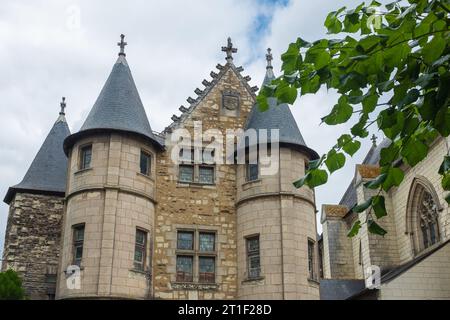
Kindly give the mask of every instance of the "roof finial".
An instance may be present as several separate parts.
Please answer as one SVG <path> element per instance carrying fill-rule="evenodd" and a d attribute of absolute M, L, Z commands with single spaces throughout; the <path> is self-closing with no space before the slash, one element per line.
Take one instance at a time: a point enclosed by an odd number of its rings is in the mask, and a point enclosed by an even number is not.
<path fill-rule="evenodd" d="M 266 69 L 273 68 L 272 63 L 273 57 L 271 51 L 272 51 L 270 47 L 269 49 L 268 47 L 266 57 L 267 64 Z"/>
<path fill-rule="evenodd" d="M 221 51 L 226 52 L 226 59 L 229 64 L 233 59 L 232 54 L 237 52 L 237 48 L 233 48 L 233 45 L 230 37 L 228 37 L 227 42 L 227 46 L 222 47 Z"/>
<path fill-rule="evenodd" d="M 374 133 L 371 138 L 373 147 L 377 147 L 377 139 L 378 139 L 376 135 Z"/>
<path fill-rule="evenodd" d="M 127 44 L 127 42 L 124 42 L 124 39 L 125 35 L 123 34 L 120 35 L 121 41 L 116 44 L 120 47 L 119 57 L 120 56 L 126 56 L 125 52 L 124 51 L 125 47 Z"/>
<path fill-rule="evenodd" d="M 67 98 L 63 97 L 62 96 L 62 100 L 60 104 L 61 110 L 59 114 L 63 116 L 65 115 L 65 110 L 66 106 L 65 99 Z"/>

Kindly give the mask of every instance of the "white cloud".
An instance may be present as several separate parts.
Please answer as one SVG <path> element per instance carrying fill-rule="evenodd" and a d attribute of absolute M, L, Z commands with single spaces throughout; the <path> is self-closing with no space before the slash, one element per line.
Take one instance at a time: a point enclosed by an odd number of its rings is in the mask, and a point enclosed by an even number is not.
<path fill-rule="evenodd" d="M 20 181 L 57 116 L 61 96 L 67 96 L 67 116 L 72 132 L 78 130 L 98 95 L 114 63 L 118 49 L 116 45 L 120 33 L 126 34 L 128 60 L 153 129 L 159 131 L 170 123 L 170 118 L 193 92 L 209 74 L 216 64 L 226 62 L 220 49 L 229 34 L 240 51 L 235 55 L 235 64 L 244 64 L 246 74 L 251 75 L 253 84 L 259 85 L 263 80 L 265 47 L 271 46 L 277 58 L 298 35 L 308 40 L 324 35 L 322 24 L 327 13 L 339 5 L 331 1 L 292 1 L 287 7 L 271 7 L 267 1 L 248 0 L 144 1 L 47 1 L 39 0 L 25 3 L 8 0 L 3 2 L 0 14 L 0 27 L 2 74 L 0 81 L 0 95 L 2 99 L 0 106 L 0 196 L 5 195 L 8 187 Z M 334 102 L 335 96 L 322 91 L 318 95 L 302 97 L 292 109 L 307 143 L 319 152 L 325 152 L 344 128 L 318 127 L 320 117 L 325 115 Z M 338 201 L 353 172 L 353 163 L 349 163 L 346 169 L 332 178 L 329 185 L 319 189 L 317 193 L 318 204 Z M 265 34 L 255 34 L 255 19 L 273 9 L 274 16 Z M 0 206 L 0 242 L 4 236 L 8 208 L 3 202 Z M 274 60 L 275 70 L 279 70 L 279 59 Z"/>

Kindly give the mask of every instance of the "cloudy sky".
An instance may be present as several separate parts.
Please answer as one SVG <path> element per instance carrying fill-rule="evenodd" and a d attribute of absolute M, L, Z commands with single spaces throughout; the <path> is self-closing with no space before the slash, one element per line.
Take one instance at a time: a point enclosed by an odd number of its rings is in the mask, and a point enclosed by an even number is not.
<path fill-rule="evenodd" d="M 252 77 L 251 84 L 260 86 L 265 70 L 265 49 L 269 47 L 273 48 L 275 72 L 279 71 L 280 63 L 279 57 L 298 36 L 310 41 L 325 36 L 324 20 L 327 14 L 342 4 L 329 0 L 198 0 L 192 1 L 178 0 L 80 1 L 44 0 L 26 1 L 3 0 L 0 15 L 1 70 L 0 85 L 0 195 L 2 200 L 8 187 L 20 182 L 51 127 L 58 115 L 61 96 L 67 96 L 67 119 L 72 133 L 79 129 L 98 95 L 116 59 L 118 50 L 116 44 L 122 32 L 127 36 L 127 58 L 153 129 L 159 131 L 169 124 L 171 115 L 178 112 L 178 107 L 191 95 L 196 87 L 202 88 L 201 84 L 218 62 L 225 63 L 224 55 L 220 49 L 230 35 L 238 51 L 233 62 L 245 68 L 244 74 Z M 328 113 L 336 100 L 336 95 L 330 92 L 321 91 L 315 95 L 308 95 L 298 99 L 292 110 L 308 145 L 321 153 L 326 152 L 349 126 L 319 126 L 320 118 Z M 337 203 L 352 177 L 355 163 L 360 162 L 371 145 L 368 139 L 361 151 L 347 162 L 346 168 L 333 175 L 328 184 L 317 189 L 318 208 L 325 203 Z M 4 233 L 8 211 L 7 205 L 0 203 L 0 253 L 3 248 Z M 359 1 L 349 0 L 344 3 L 350 7 L 355 7 Z"/>

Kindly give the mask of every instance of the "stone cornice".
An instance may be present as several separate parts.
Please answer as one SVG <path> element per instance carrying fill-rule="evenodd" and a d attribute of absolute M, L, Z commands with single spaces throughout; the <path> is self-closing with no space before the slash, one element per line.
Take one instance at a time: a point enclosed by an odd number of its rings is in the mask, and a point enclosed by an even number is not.
<path fill-rule="evenodd" d="M 78 194 L 86 192 L 97 191 L 116 190 L 120 192 L 129 194 L 145 198 L 155 204 L 157 204 L 157 203 L 156 199 L 152 196 L 143 192 L 129 188 L 125 187 L 109 185 L 90 185 L 85 187 L 84 187 L 73 190 L 73 191 L 66 195 L 65 200 L 66 201 L 67 201 L 72 197 Z"/>

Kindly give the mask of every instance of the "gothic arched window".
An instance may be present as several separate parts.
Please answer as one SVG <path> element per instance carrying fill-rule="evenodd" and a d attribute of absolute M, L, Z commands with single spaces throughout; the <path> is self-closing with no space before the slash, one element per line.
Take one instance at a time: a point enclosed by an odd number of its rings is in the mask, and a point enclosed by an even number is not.
<path fill-rule="evenodd" d="M 432 246 L 440 241 L 439 214 L 440 208 L 438 200 L 433 188 L 425 179 L 416 179 L 411 189 L 408 213 L 408 226 L 410 235 L 411 235 L 414 247 L 414 252 L 417 253 Z"/>

